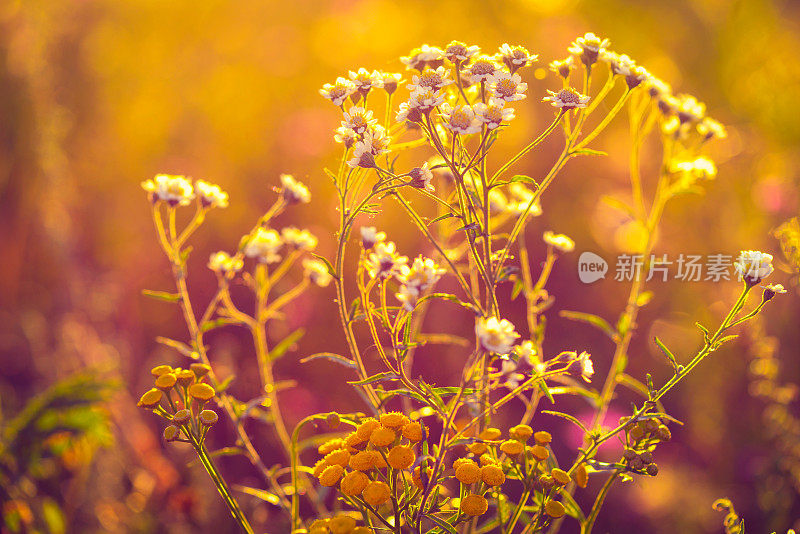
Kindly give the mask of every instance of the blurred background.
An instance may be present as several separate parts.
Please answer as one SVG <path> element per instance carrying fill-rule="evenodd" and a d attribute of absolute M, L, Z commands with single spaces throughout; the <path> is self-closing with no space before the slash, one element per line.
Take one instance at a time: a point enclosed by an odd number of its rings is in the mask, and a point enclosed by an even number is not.
<path fill-rule="evenodd" d="M 626 53 L 680 91 L 696 95 L 728 129 L 729 139 L 714 142 L 712 155 L 720 170 L 704 196 L 686 196 L 669 205 L 656 251 L 671 254 L 735 254 L 742 249 L 760 249 L 784 258 L 771 231 L 798 213 L 800 147 L 800 3 L 786 1 L 736 0 L 511 0 L 506 2 L 387 0 L 293 1 L 9 0 L 0 3 L 0 387 L 4 443 L 0 448 L 1 480 L 5 528 L 34 523 L 41 532 L 235 532 L 212 484 L 183 448 L 162 445 L 160 421 L 135 407 L 136 398 L 151 385 L 148 370 L 159 363 L 187 364 L 153 340 L 157 334 L 185 340 L 185 328 L 176 307 L 142 297 L 141 289 L 170 290 L 170 268 L 157 246 L 142 181 L 161 171 L 215 181 L 231 194 L 231 207 L 212 214 L 195 239 L 190 278 L 197 303 L 209 298 L 216 281 L 204 266 L 209 252 L 232 249 L 274 198 L 279 172 L 291 173 L 312 187 L 313 201 L 281 216 L 280 224 L 305 226 L 320 237 L 319 253 L 331 255 L 337 215 L 331 186 L 321 169 L 336 164 L 340 151 L 331 138 L 340 118 L 337 109 L 318 95 L 317 88 L 356 67 L 402 71 L 397 58 L 422 43 L 441 46 L 456 38 L 493 53 L 501 43 L 521 44 L 540 56 L 540 67 L 565 56 L 570 41 L 589 30 L 611 39 L 614 51 Z M 791 293 L 772 302 L 760 327 L 767 343 L 746 335 L 709 359 L 665 403 L 686 425 L 672 428 L 673 442 L 658 448 L 659 477 L 614 488 L 596 532 L 721 532 L 722 515 L 710 509 L 715 498 L 730 497 L 752 533 L 800 527 L 800 433 L 791 383 L 800 381 L 797 275 L 779 271 L 775 276 Z M 542 257 L 541 231 L 551 229 L 572 236 L 578 247 L 610 258 L 626 248 L 627 229 L 598 202 L 602 195 L 627 190 L 628 131 L 620 119 L 595 145 L 611 156 L 573 160 L 543 199 L 544 215 L 530 224 L 529 247 Z M 314 330 L 276 365 L 277 378 L 298 383 L 281 397 L 290 424 L 315 411 L 362 409 L 348 386 L 329 388 L 332 362 L 297 363 L 301 357 L 318 351 L 345 352 L 330 289 L 309 291 L 269 333 L 276 340 L 304 323 Z M 631 350 L 631 375 L 641 378 L 651 370 L 658 385 L 671 372 L 650 341 L 657 334 L 678 354 L 687 355 L 700 343 L 693 322 L 715 325 L 736 297 L 738 283 L 652 283 L 656 298 L 643 310 Z M 550 288 L 558 300 L 547 316 L 551 350 L 592 348 L 598 376 L 604 376 L 614 348 L 592 329 L 557 317 L 560 309 L 588 311 L 615 321 L 629 288 L 609 278 L 588 287 L 576 280 L 577 253 L 559 260 Z M 224 328 L 207 337 L 219 375 L 237 374 L 230 391 L 244 400 L 257 395 L 250 339 L 235 328 Z M 552 110 L 537 100 L 561 84 L 550 72 L 525 70 L 529 93 L 499 150 L 513 151 L 552 120 Z M 457 352 L 427 364 L 421 350 L 416 371 L 441 384 L 453 382 Z M 246 509 L 263 531 L 281 532 L 274 507 L 243 496 Z M 408 256 L 423 252 L 414 229 L 402 230 L 387 217 L 378 221 Z M 248 427 L 268 464 L 279 461 L 274 436 L 263 423 Z M 237 482 L 258 485 L 246 459 L 220 458 L 222 470 Z M 555 142 L 517 169 L 534 177 L 551 164 Z M 214 448 L 232 444 L 231 430 L 219 424 L 212 438 Z M 558 439 L 571 460 L 577 444 L 566 430 Z M 8 442 L 21 421 L 35 422 L 26 434 Z M 586 505 L 597 485 L 577 500 Z M 624 394 L 615 415 L 628 409 Z M 448 321 L 432 317 L 430 329 Z M 542 417 L 533 426 L 556 424 Z"/>

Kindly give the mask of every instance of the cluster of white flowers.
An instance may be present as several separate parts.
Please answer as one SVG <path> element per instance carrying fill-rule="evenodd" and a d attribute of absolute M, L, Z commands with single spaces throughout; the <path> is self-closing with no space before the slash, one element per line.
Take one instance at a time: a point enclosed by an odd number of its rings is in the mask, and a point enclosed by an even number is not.
<path fill-rule="evenodd" d="M 403 265 L 397 278 L 401 285 L 396 297 L 407 311 L 412 311 L 422 293 L 435 284 L 446 271 L 438 267 L 432 259 L 419 256 L 413 262 L 411 266 Z"/>
<path fill-rule="evenodd" d="M 242 269 L 243 265 L 243 262 L 241 258 L 236 256 L 232 257 L 226 252 L 220 251 L 210 255 L 208 266 L 212 271 L 224 274 L 229 272 L 234 273 Z"/>
<path fill-rule="evenodd" d="M 491 352 L 502 355 L 509 353 L 516 341 L 520 336 L 515 330 L 514 325 L 506 319 L 500 319 L 493 316 L 491 317 L 481 317 L 477 319 L 475 327 L 475 332 L 482 347 Z"/>
<path fill-rule="evenodd" d="M 772 263 L 773 259 L 772 255 L 767 253 L 751 250 L 747 250 L 740 253 L 734 265 L 736 271 L 739 277 L 744 280 L 747 284 L 752 285 L 758 284 L 762 280 L 771 275 L 774 270 Z M 780 289 L 783 289 L 781 285 Z"/>
<path fill-rule="evenodd" d="M 556 234 L 551 231 L 545 231 L 543 235 L 543 240 L 549 245 L 562 252 L 570 252 L 575 249 L 575 244 L 573 240 L 564 234 Z"/>
<path fill-rule="evenodd" d="M 283 197 L 289 204 L 302 203 L 306 203 L 310 202 L 310 193 L 307 187 L 302 183 L 297 181 L 292 175 L 286 174 L 281 174 L 280 177 L 282 187 L 281 192 Z"/>
<path fill-rule="evenodd" d="M 317 259 L 307 258 L 303 260 L 304 274 L 310 281 L 320 287 L 327 287 L 332 280 L 332 276 L 329 271 L 327 265 L 323 262 Z"/>
<path fill-rule="evenodd" d="M 316 246 L 318 241 L 316 237 L 307 230 L 303 230 L 293 227 L 287 227 L 282 229 L 280 234 L 274 229 L 259 227 L 246 243 L 243 250 L 245 256 L 254 258 L 263 263 L 275 263 L 281 259 L 279 252 L 284 245 L 302 251 L 312 251 Z"/>

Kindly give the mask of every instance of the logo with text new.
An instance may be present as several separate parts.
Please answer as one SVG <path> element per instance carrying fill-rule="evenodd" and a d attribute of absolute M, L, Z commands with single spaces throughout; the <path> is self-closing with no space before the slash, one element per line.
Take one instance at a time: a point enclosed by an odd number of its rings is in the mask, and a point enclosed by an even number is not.
<path fill-rule="evenodd" d="M 603 279 L 608 271 L 608 264 L 603 258 L 596 254 L 588 251 L 582 253 L 579 258 L 578 265 L 578 275 L 581 282 L 588 284 L 592 283 L 600 279 Z"/>

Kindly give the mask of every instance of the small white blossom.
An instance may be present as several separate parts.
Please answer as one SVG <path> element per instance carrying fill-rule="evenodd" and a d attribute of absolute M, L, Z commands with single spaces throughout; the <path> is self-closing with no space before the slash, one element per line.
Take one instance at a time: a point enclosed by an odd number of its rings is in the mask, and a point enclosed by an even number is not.
<path fill-rule="evenodd" d="M 490 91 L 494 98 L 508 102 L 521 100 L 526 98 L 525 92 L 527 89 L 527 83 L 522 82 L 519 74 L 511 74 L 500 71 L 488 79 Z"/>
<path fill-rule="evenodd" d="M 423 189 L 431 193 L 435 193 L 435 189 L 431 182 L 433 178 L 433 174 L 428 166 L 428 162 L 424 162 L 423 167 L 416 167 L 409 171 L 409 177 L 411 182 L 411 186 L 416 188 Z"/>
<path fill-rule="evenodd" d="M 468 75 L 471 82 L 474 83 L 484 82 L 497 73 L 499 69 L 497 62 L 491 56 L 480 56 L 475 59 L 467 70 Z"/>
<path fill-rule="evenodd" d="M 757 284 L 762 280 L 770 275 L 774 270 L 772 265 L 773 255 L 764 252 L 750 250 L 741 252 L 734 265 L 736 271 L 740 279 L 744 279 L 748 284 L 753 285 Z"/>
<path fill-rule="evenodd" d="M 336 142 L 344 144 L 346 148 L 351 148 L 357 140 L 357 135 L 355 131 L 350 128 L 345 126 L 340 126 L 342 127 L 337 128 L 334 138 Z"/>
<path fill-rule="evenodd" d="M 675 111 L 680 122 L 682 123 L 695 123 L 699 122 L 704 118 L 706 110 L 706 106 L 691 95 L 677 95 L 677 105 Z"/>
<path fill-rule="evenodd" d="M 574 67 L 574 56 L 569 56 L 564 60 L 555 60 L 549 64 L 549 69 L 561 77 L 566 80 L 570 75 L 571 71 Z"/>
<path fill-rule="evenodd" d="M 506 65 L 511 73 L 515 72 L 519 69 L 525 67 L 538 59 L 538 55 L 531 55 L 527 49 L 518 45 L 512 46 L 505 42 L 500 48 L 499 53 L 497 57 Z"/>
<path fill-rule="evenodd" d="M 332 277 L 328 270 L 328 267 L 321 260 L 307 258 L 303 260 L 304 275 L 309 278 L 310 281 L 320 287 L 326 287 L 330 284 Z"/>
<path fill-rule="evenodd" d="M 354 83 L 347 79 L 342 77 L 338 77 L 334 84 L 326 84 L 319 91 L 323 97 L 331 101 L 334 105 L 341 106 L 347 98 L 353 94 L 357 89 Z"/>
<path fill-rule="evenodd" d="M 535 194 L 529 189 L 521 183 L 515 182 L 509 185 L 509 191 L 517 201 L 515 202 L 509 202 L 506 208 L 514 213 L 519 214 L 524 212 L 535 198 Z M 541 205 L 536 201 L 535 201 L 528 212 L 529 216 L 540 216 L 542 213 Z"/>
<path fill-rule="evenodd" d="M 693 160 L 672 162 L 671 168 L 672 172 L 682 172 L 689 173 L 698 178 L 712 178 L 716 176 L 717 172 L 717 168 L 713 161 L 708 158 L 702 156 Z"/>
<path fill-rule="evenodd" d="M 373 278 L 385 278 L 400 273 L 403 266 L 407 263 L 408 259 L 406 256 L 400 256 L 397 252 L 394 242 L 381 241 L 374 244 L 368 257 L 365 263 L 370 277 Z"/>
<path fill-rule="evenodd" d="M 444 52 L 445 56 L 451 63 L 458 64 L 462 63 L 479 53 L 480 49 L 478 46 L 469 46 L 462 42 L 458 41 L 452 41 L 446 47 Z"/>
<path fill-rule="evenodd" d="M 383 83 L 383 79 L 382 75 L 379 71 L 375 70 L 371 72 L 364 68 L 359 68 L 358 72 L 349 71 L 349 78 L 355 87 L 362 95 L 366 96 L 372 88 L 381 88 Z"/>
<path fill-rule="evenodd" d="M 570 252 L 575 249 L 575 244 L 573 240 L 564 234 L 555 234 L 551 231 L 545 231 L 543 235 L 543 239 L 546 243 L 562 252 Z"/>
<path fill-rule="evenodd" d="M 426 44 L 414 50 L 408 55 L 400 58 L 401 62 L 409 69 L 414 69 L 422 71 L 426 67 L 436 68 L 442 65 L 444 58 L 444 51 L 439 48 L 430 46 Z"/>
<path fill-rule="evenodd" d="M 222 191 L 219 185 L 211 184 L 202 180 L 197 180 L 194 185 L 196 193 L 204 206 L 224 208 L 228 206 L 228 195 L 226 192 Z"/>
<path fill-rule="evenodd" d="M 480 343 L 487 350 L 499 354 L 508 354 L 514 343 L 520 336 L 516 332 L 512 323 L 505 319 L 500 320 L 493 316 L 488 318 L 479 318 L 476 322 L 475 331 Z"/>
<path fill-rule="evenodd" d="M 727 133 L 724 126 L 717 121 L 709 117 L 704 117 L 697 125 L 697 131 L 705 140 L 709 140 L 712 138 L 723 139 L 727 137 Z"/>
<path fill-rule="evenodd" d="M 353 106 L 346 112 L 344 112 L 344 119 L 340 125 L 351 129 L 359 135 L 363 135 L 369 127 L 377 123 L 377 119 L 373 119 L 373 112 L 370 110 L 366 110 L 362 107 L 358 106 Z"/>
<path fill-rule="evenodd" d="M 486 125 L 487 129 L 492 130 L 498 128 L 504 122 L 508 122 L 515 118 L 514 109 L 509 107 L 505 107 L 505 102 L 502 100 L 498 100 L 491 98 L 488 104 L 480 102 L 475 104 L 473 108 L 477 119 Z"/>
<path fill-rule="evenodd" d="M 287 227 L 282 229 L 281 234 L 282 239 L 285 244 L 300 250 L 310 251 L 316 248 L 318 240 L 314 235 L 307 230 L 301 230 L 295 227 Z"/>
<path fill-rule="evenodd" d="M 310 202 L 310 193 L 307 187 L 302 183 L 296 180 L 292 175 L 286 174 L 281 174 L 280 177 L 282 187 L 281 192 L 285 200 L 291 204 L 298 203 L 306 203 Z"/>
<path fill-rule="evenodd" d="M 363 249 L 367 250 L 371 249 L 376 243 L 383 242 L 386 238 L 386 234 L 383 232 L 377 232 L 376 227 L 361 227 L 360 231 Z"/>
<path fill-rule="evenodd" d="M 210 270 L 221 273 L 234 272 L 240 271 L 243 266 L 243 262 L 241 258 L 231 257 L 227 252 L 221 251 L 220 252 L 214 253 L 210 255 L 208 266 Z"/>
<path fill-rule="evenodd" d="M 448 103 L 443 103 L 440 109 L 440 114 L 443 120 L 443 126 L 455 133 L 466 135 L 477 133 L 481 131 L 481 121 L 476 118 L 473 109 L 468 105 L 460 105 L 452 108 Z"/>
<path fill-rule="evenodd" d="M 273 229 L 266 229 L 260 227 L 248 242 L 244 249 L 245 256 L 254 258 L 263 263 L 273 263 L 280 260 L 280 256 L 277 252 L 282 247 L 283 243 L 278 232 Z"/>
<path fill-rule="evenodd" d="M 436 91 L 454 82 L 449 77 L 449 71 L 442 67 L 435 69 L 427 68 L 418 75 L 412 75 L 412 82 L 406 86 L 409 91 L 414 91 L 419 88 L 422 89 L 430 89 Z"/>
<path fill-rule="evenodd" d="M 608 39 L 601 39 L 593 33 L 589 32 L 583 36 L 576 39 L 571 45 L 568 50 L 571 54 L 577 55 L 586 66 L 590 66 L 596 62 L 602 50 L 607 47 L 610 43 Z"/>
<path fill-rule="evenodd" d="M 552 106 L 560 108 L 564 110 L 570 110 L 578 108 L 585 108 L 590 100 L 589 96 L 584 95 L 573 89 L 568 87 L 561 90 L 559 92 L 547 91 L 550 96 L 543 98 L 542 102 L 551 102 Z"/>
<path fill-rule="evenodd" d="M 351 159 L 346 162 L 351 168 L 372 168 L 376 167 L 375 162 L 375 158 L 373 152 L 373 146 L 370 139 L 365 138 L 355 143 Z"/>
<path fill-rule="evenodd" d="M 184 206 L 190 204 L 195 197 L 193 187 L 191 181 L 184 176 L 160 174 L 151 179 L 141 183 L 143 189 L 149 193 L 152 201 L 165 201 L 172 206 Z"/>
<path fill-rule="evenodd" d="M 401 74 L 397 73 L 382 72 L 380 75 L 381 79 L 381 84 L 384 90 L 389 94 L 393 94 L 397 89 L 399 85 L 403 80 Z"/>
<path fill-rule="evenodd" d="M 587 351 L 583 351 L 577 356 L 577 361 L 580 366 L 580 372 L 581 376 L 585 382 L 589 383 L 594 373 L 593 364 L 591 359 L 591 355 Z"/>

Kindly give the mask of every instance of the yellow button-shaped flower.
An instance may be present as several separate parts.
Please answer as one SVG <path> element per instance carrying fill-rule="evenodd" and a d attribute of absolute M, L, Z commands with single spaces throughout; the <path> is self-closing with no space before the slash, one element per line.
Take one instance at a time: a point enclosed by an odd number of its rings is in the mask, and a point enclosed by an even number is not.
<path fill-rule="evenodd" d="M 391 493 L 389 486 L 385 483 L 380 481 L 371 481 L 364 489 L 362 493 L 363 498 L 370 506 L 377 507 L 389 500 Z"/>
<path fill-rule="evenodd" d="M 347 496 L 353 496 L 361 494 L 369 482 L 369 478 L 363 472 L 357 471 L 352 471 L 342 478 L 340 485 L 340 489 L 343 494 Z"/>
<path fill-rule="evenodd" d="M 137 406 L 147 408 L 154 408 L 158 405 L 162 398 L 164 394 L 160 390 L 153 388 L 143 394 L 137 404 Z"/>
<path fill-rule="evenodd" d="M 341 478 L 344 472 L 344 468 L 340 465 L 330 465 L 324 469 L 319 477 L 320 484 L 327 487 L 331 487 L 337 484 Z"/>
<path fill-rule="evenodd" d="M 188 388 L 188 392 L 191 397 L 201 402 L 206 402 L 212 399 L 215 395 L 215 391 L 213 387 L 206 383 L 195 383 Z"/>
<path fill-rule="evenodd" d="M 390 450 L 387 456 L 388 462 L 391 467 L 395 469 L 406 469 L 413 465 L 415 458 L 414 452 L 412 451 L 410 447 L 402 445 L 397 445 Z"/>
<path fill-rule="evenodd" d="M 497 486 L 502 485 L 505 481 L 505 475 L 502 469 L 498 466 L 489 464 L 482 467 L 480 469 L 481 480 L 489 486 Z"/>
<path fill-rule="evenodd" d="M 555 501 L 550 501 L 546 502 L 545 508 L 545 512 L 550 516 L 554 518 L 559 518 L 566 514 L 566 510 L 562 503 Z"/>
<path fill-rule="evenodd" d="M 466 514 L 472 516 L 479 516 L 485 513 L 488 509 L 488 502 L 482 495 L 471 494 L 466 496 L 461 500 L 460 509 Z"/>
<path fill-rule="evenodd" d="M 481 479 L 481 473 L 480 469 L 476 463 L 471 460 L 467 462 L 461 463 L 455 471 L 456 478 L 463 484 L 470 485 Z"/>
<path fill-rule="evenodd" d="M 379 428 L 373 431 L 369 439 L 372 444 L 378 447 L 384 447 L 389 445 L 395 441 L 396 435 L 393 429 L 387 428 Z"/>

